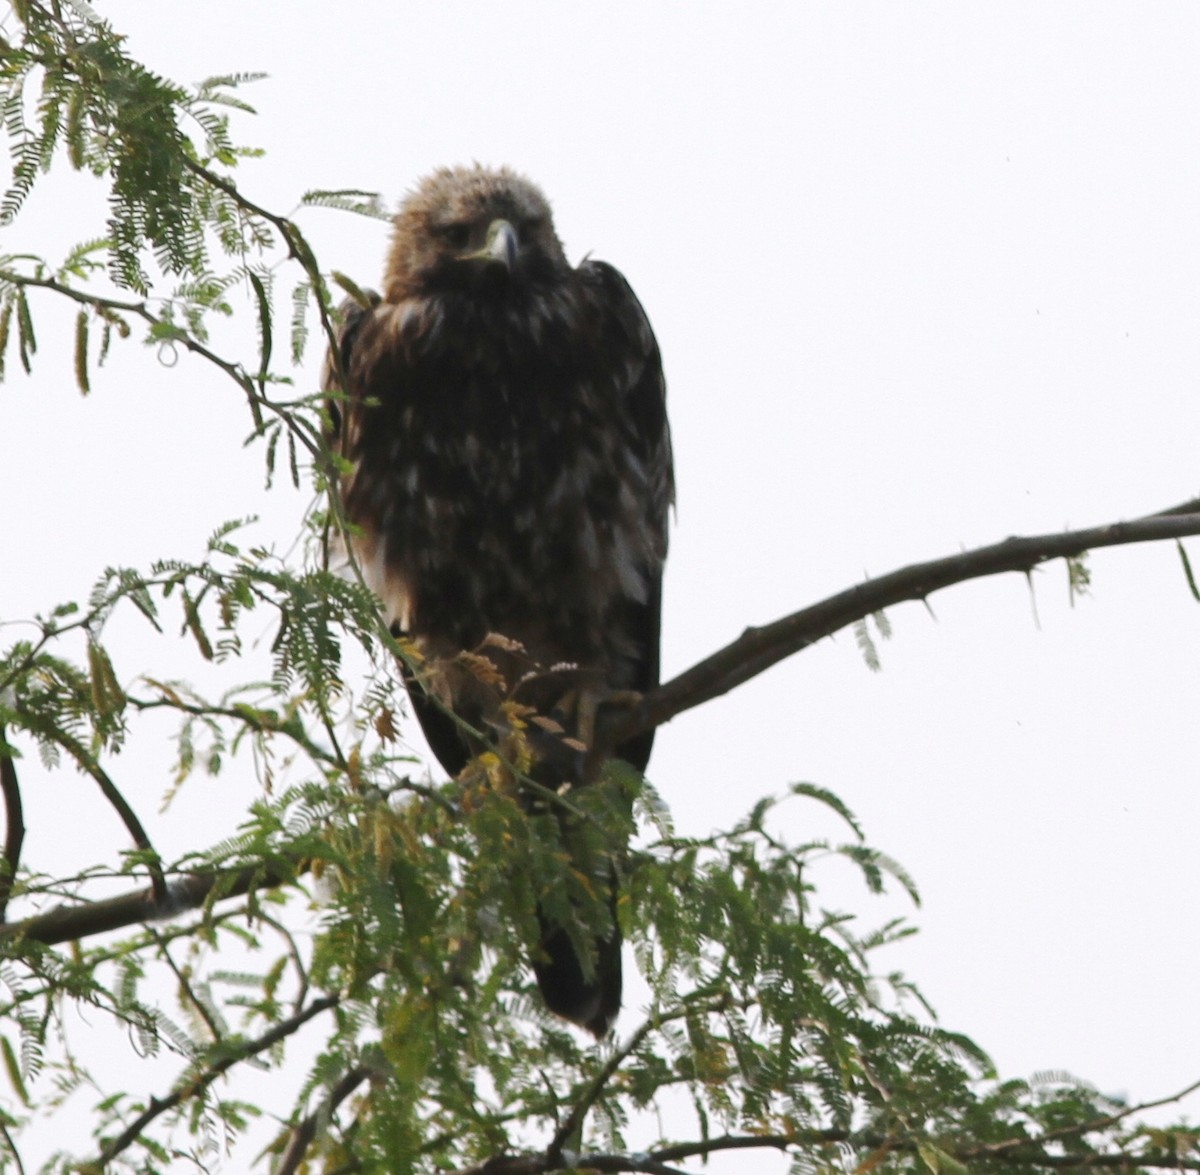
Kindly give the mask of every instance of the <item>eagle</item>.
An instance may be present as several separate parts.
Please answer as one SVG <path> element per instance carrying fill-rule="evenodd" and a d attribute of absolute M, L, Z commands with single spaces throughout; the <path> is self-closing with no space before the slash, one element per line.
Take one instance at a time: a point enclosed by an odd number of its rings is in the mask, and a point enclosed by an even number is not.
<path fill-rule="evenodd" d="M 544 195 L 529 179 L 509 169 L 476 166 L 440 168 L 415 186 L 397 213 L 382 287 L 344 305 L 336 352 L 328 356 L 325 380 L 333 442 L 344 459 L 340 490 L 355 556 L 395 635 L 408 640 L 428 672 L 405 672 L 411 701 L 433 753 L 453 778 L 498 734 L 500 701 L 515 696 L 541 712 L 533 779 L 560 792 L 595 780 L 600 750 L 645 771 L 654 735 L 651 730 L 608 749 L 592 746 L 598 708 L 658 685 L 661 590 L 674 481 L 661 354 L 646 314 L 621 272 L 599 260 L 569 264 Z M 614 930 L 593 942 L 590 959 L 580 959 L 568 931 L 539 909 L 540 941 L 531 962 L 549 1010 L 603 1038 L 621 1005 L 621 940 L 616 921 L 616 870 L 611 860 L 599 884 L 608 888 Z M 478 672 L 479 656 L 497 668 L 495 676 Z"/>

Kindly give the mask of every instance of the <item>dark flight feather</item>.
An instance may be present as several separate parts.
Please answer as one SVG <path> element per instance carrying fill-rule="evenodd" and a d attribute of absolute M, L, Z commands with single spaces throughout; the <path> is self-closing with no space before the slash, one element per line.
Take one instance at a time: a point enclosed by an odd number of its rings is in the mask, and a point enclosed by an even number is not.
<path fill-rule="evenodd" d="M 553 227 L 549 205 L 536 187 L 512 171 L 475 167 L 439 170 L 416 187 L 398 213 L 381 299 L 346 308 L 339 344 L 345 396 L 329 402 L 337 443 L 352 466 L 341 487 L 348 518 L 359 530 L 354 552 L 396 632 L 405 634 L 431 664 L 446 666 L 496 633 L 522 647 L 521 658 L 542 667 L 573 666 L 530 696 L 562 720 L 569 739 L 583 738 L 586 707 L 571 708 L 564 699 L 650 689 L 658 683 L 661 581 L 674 488 L 662 364 L 651 326 L 621 273 L 601 261 L 569 266 Z M 588 979 L 565 931 L 542 918 L 544 936 L 534 970 L 550 1009 L 603 1036 L 620 1010 L 620 932 L 596 944 L 593 976 Z M 453 776 L 481 749 L 417 686 L 409 685 L 413 706 L 436 757 Z M 432 687 L 453 712 L 476 729 L 487 729 L 496 700 L 472 675 L 448 669 Z M 548 750 L 535 776 L 551 785 L 588 783 L 584 760 Z M 643 771 L 650 756 L 652 733 L 615 747 L 615 753 Z M 325 386 L 334 393 L 342 386 L 331 356 Z"/>

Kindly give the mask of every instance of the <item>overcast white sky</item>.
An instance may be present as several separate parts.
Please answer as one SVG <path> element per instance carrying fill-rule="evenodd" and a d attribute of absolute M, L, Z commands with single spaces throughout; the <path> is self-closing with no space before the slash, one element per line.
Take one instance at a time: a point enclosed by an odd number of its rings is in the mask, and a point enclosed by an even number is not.
<path fill-rule="evenodd" d="M 145 63 L 183 82 L 241 69 L 271 74 L 244 94 L 261 112 L 235 129 L 268 156 L 243 168 L 239 183 L 258 202 L 287 213 L 308 187 L 379 189 L 391 203 L 433 165 L 474 160 L 515 165 L 544 186 L 570 256 L 592 253 L 621 267 L 646 306 L 664 351 L 678 464 L 679 506 L 666 587 L 664 671 L 671 676 L 737 634 L 874 573 L 1004 537 L 1137 516 L 1200 491 L 1200 9 L 1185 3 L 738 3 L 480 4 L 183 2 L 157 4 L 99 3 Z M 918 981 L 949 1027 L 973 1034 L 1009 1077 L 1062 1068 L 1140 1100 L 1200 1079 L 1198 769 L 1200 617 L 1169 544 L 1094 555 L 1095 596 L 1070 608 L 1061 567 L 1036 577 L 1036 613 L 1020 576 L 955 589 L 894 611 L 881 674 L 871 674 L 846 633 L 661 730 L 649 774 L 690 832 L 730 822 L 759 796 L 802 778 L 836 790 L 922 887 L 921 933 L 888 958 Z M 261 455 L 237 448 L 248 426 L 233 388 L 186 361 L 169 371 L 131 345 L 83 402 L 72 388 L 69 355 L 43 353 L 32 381 L 14 378 L 2 389 L 0 617 L 15 618 L 82 592 L 107 563 L 196 555 L 217 521 L 257 511 L 266 536 L 286 548 L 300 527 L 301 496 L 261 493 Z M 102 208 L 85 182 L 49 186 L 0 241 L 4 250 L 58 250 L 102 231 Z M 320 210 L 299 215 L 325 266 L 377 281 L 387 226 Z M 905 908 L 844 885 L 834 870 L 831 902 L 854 907 L 871 924 Z M 199 804 L 233 821 L 248 797 L 224 777 Z M 794 840 L 833 827 L 799 804 L 788 810 Z M 44 780 L 54 803 L 75 805 L 79 779 Z M 314 350 L 300 378 L 314 385 L 320 357 Z"/>

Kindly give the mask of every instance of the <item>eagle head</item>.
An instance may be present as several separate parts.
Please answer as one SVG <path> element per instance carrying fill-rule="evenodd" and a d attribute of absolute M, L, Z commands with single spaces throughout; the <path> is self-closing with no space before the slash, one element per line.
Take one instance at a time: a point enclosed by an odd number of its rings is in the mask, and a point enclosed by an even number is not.
<path fill-rule="evenodd" d="M 384 284 L 386 300 L 394 303 L 456 290 L 499 291 L 517 284 L 538 284 L 556 279 L 567 267 L 566 257 L 554 229 L 550 205 L 539 189 L 526 178 L 506 168 L 491 169 L 476 165 L 439 169 L 420 182 L 408 195 L 394 220 L 394 231 Z"/>

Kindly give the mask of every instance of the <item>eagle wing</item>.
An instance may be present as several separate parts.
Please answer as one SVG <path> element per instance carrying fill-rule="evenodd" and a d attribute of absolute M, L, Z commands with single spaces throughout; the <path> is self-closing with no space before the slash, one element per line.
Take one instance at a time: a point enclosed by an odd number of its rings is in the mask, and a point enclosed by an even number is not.
<path fill-rule="evenodd" d="M 450 323 L 451 303 L 369 300 L 343 306 L 337 351 L 326 364 L 331 440 L 351 463 L 342 485 L 360 562 L 390 621 L 436 659 L 469 649 L 493 632 L 517 639 L 544 668 L 567 661 L 601 678 L 604 691 L 648 691 L 658 683 L 663 564 L 674 485 L 662 360 L 648 317 L 622 274 L 607 264 L 587 260 L 544 305 L 532 301 L 501 338 L 484 339 L 489 326 L 459 305 L 463 317 Z M 622 941 L 616 923 L 616 872 L 611 860 L 606 867 L 614 930 L 596 941 L 591 967 L 584 967 L 566 929 L 539 910 L 544 939 L 533 969 L 550 1008 L 603 1037 L 620 1009 Z M 489 715 L 463 674 L 435 700 L 405 669 L 410 697 L 431 749 L 452 776 L 481 748 L 464 734 L 463 724 L 485 731 Z M 651 753 L 653 731 L 617 746 L 615 753 L 643 771 Z M 547 757 L 537 773 L 550 785 L 588 780 Z"/>
<path fill-rule="evenodd" d="M 348 384 L 355 342 L 364 322 L 382 301 L 379 293 L 371 288 L 362 291 L 365 303 L 352 298 L 346 298 L 338 307 L 334 317 L 336 325 L 336 346 L 328 350 L 324 360 L 320 387 L 325 396 L 326 425 L 325 438 L 331 449 L 337 452 L 343 451 L 345 440 L 344 424 L 350 400 Z"/>
<path fill-rule="evenodd" d="M 659 684 L 663 563 L 667 555 L 669 515 L 675 495 L 672 451 L 666 408 L 666 387 L 660 350 L 644 309 L 623 275 L 607 262 L 587 261 L 580 268 L 581 277 L 597 286 L 599 303 L 606 309 L 604 353 L 610 357 L 610 377 L 623 408 L 620 418 L 625 431 L 625 447 L 637 474 L 636 490 L 643 505 L 644 525 L 652 539 L 644 565 L 638 569 L 649 589 L 645 601 L 629 595 L 615 602 L 616 622 L 627 631 L 629 643 L 635 651 L 628 688 L 645 693 Z M 653 729 L 617 747 L 619 756 L 643 772 L 650 757 L 654 736 Z"/>
<path fill-rule="evenodd" d="M 473 528 L 471 544 L 454 551 L 432 532 L 423 542 L 401 541 L 399 559 L 389 549 L 389 525 L 406 493 L 442 493 L 459 475 L 445 470 L 466 460 L 459 437 L 438 449 L 435 432 L 408 439 L 413 470 L 398 469 L 390 454 L 399 447 L 384 434 L 399 420 L 411 420 L 404 398 L 415 398 L 410 352 L 388 338 L 408 312 L 367 291 L 368 306 L 349 300 L 340 307 L 337 358 L 346 384 L 344 394 L 334 355 L 327 357 L 324 380 L 333 446 L 358 466 L 344 482 L 350 521 L 361 531 L 356 551 L 397 632 L 419 638 L 433 632 L 438 655 L 472 647 L 492 631 L 526 641 L 536 656 L 535 614 L 555 609 L 563 614 L 545 660 L 586 664 L 600 645 L 606 687 L 644 692 L 658 684 L 662 578 L 674 484 L 661 355 L 646 314 L 623 275 L 606 263 L 588 260 L 573 273 L 579 291 L 579 316 L 594 363 L 570 378 L 605 407 L 573 425 L 578 433 L 590 428 L 587 454 L 579 462 L 605 466 L 594 486 L 578 487 L 567 508 L 576 511 L 545 544 L 551 549 L 531 555 L 529 616 L 516 616 L 525 601 L 508 599 L 474 624 L 464 620 L 484 590 L 469 582 L 472 562 L 483 557 L 475 548 L 507 542 L 480 530 L 523 512 L 540 523 L 557 509 L 560 490 L 528 477 L 511 490 L 532 497 L 509 503 Z M 409 679 L 410 697 L 432 750 L 449 775 L 456 775 L 479 748 L 466 738 L 462 726 Z M 459 603 L 458 615 L 427 623 L 412 615 L 412 598 L 419 593 L 422 566 L 439 559 L 458 564 L 439 585 L 437 608 Z M 563 532 L 593 535 L 602 575 L 581 567 L 582 555 L 563 556 Z M 653 731 L 616 747 L 618 755 L 644 771 L 651 751 Z M 579 613 L 571 597 L 590 594 L 590 635 L 562 635 Z M 446 697 L 460 719 L 477 728 L 487 715 Z M 572 458 L 548 451 L 539 462 L 545 468 Z M 453 419 L 455 434 L 468 435 L 472 421 Z M 453 506 L 446 511 L 455 517 L 472 512 L 473 506 Z M 513 541 L 512 563 L 521 563 L 523 545 Z M 440 467 L 435 474 L 417 474 L 425 463 Z M 494 566 L 480 576 L 493 583 L 499 576 Z M 515 566 L 514 584 L 522 584 L 523 567 Z M 573 386 L 562 391 L 564 401 L 576 398 Z M 408 502 L 407 508 L 420 512 L 422 503 Z"/>

